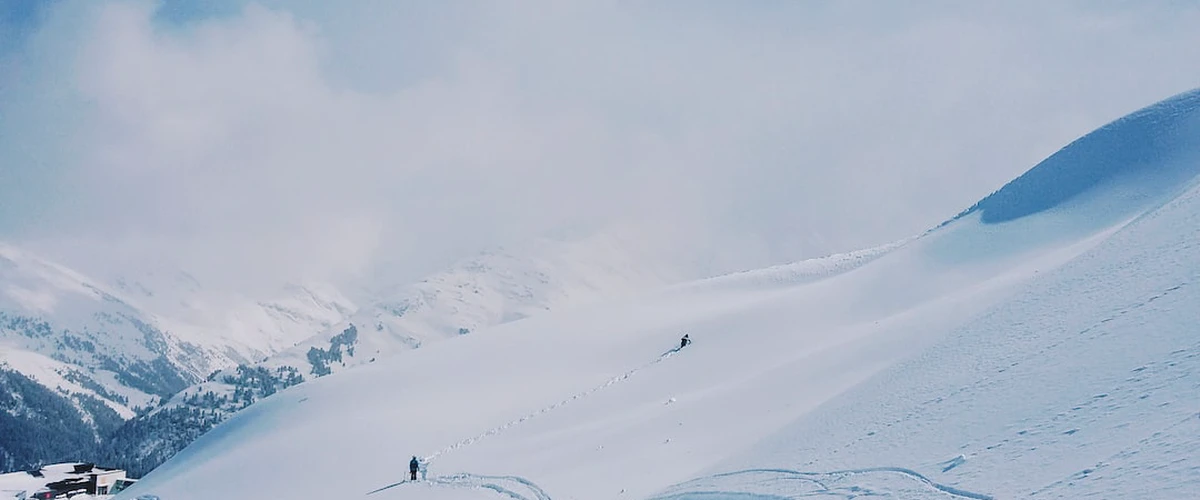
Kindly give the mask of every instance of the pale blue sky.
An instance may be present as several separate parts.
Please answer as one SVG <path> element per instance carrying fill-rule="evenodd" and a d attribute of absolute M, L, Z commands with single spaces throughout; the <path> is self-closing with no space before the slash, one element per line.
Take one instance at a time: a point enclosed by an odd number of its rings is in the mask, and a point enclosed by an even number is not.
<path fill-rule="evenodd" d="M 283 0 L 188 2 L 54 0 L 54 9 L 29 0 L 5 0 L 0 39 L 0 236 L 99 268 L 144 253 L 173 256 L 204 273 L 273 282 L 301 273 L 337 280 L 389 260 L 418 275 L 479 247 L 529 237 L 558 227 L 631 218 L 658 218 L 696 229 L 694 241 L 680 240 L 680 253 L 703 243 L 778 261 L 881 243 L 922 231 L 965 208 L 1075 138 L 1122 114 L 1200 84 L 1200 11 L 1185 2 L 893 1 L 805 2 L 431 2 Z"/>
<path fill-rule="evenodd" d="M 20 149 L 14 142 L 11 127 L 17 126 L 4 118 L 9 112 L 13 95 L 16 63 L 14 59 L 20 56 L 21 45 L 39 23 L 40 7 L 48 3 L 35 0 L 1 0 L 0 5 L 0 235 L 32 222 L 28 220 L 33 212 L 30 208 L 47 190 L 48 179 L 30 164 L 35 161 L 28 152 Z"/>
<path fill-rule="evenodd" d="M 37 79 L 28 77 L 28 72 L 37 71 L 37 54 L 26 50 L 29 41 L 47 21 L 47 17 L 63 0 L 0 0 L 0 238 L 56 223 L 43 218 L 49 205 L 70 204 L 69 200 L 58 188 L 58 179 L 70 173 L 51 151 L 62 146 L 54 144 L 56 134 L 52 132 L 50 139 L 28 129 L 29 121 L 8 118 L 14 107 L 19 107 L 36 93 Z M 156 14 L 156 21 L 169 25 L 185 25 L 197 20 L 236 14 L 241 2 L 237 0 L 207 0 L 200 2 L 181 0 L 166 0 Z M 39 123 L 38 127 L 55 127 L 55 124 Z"/>

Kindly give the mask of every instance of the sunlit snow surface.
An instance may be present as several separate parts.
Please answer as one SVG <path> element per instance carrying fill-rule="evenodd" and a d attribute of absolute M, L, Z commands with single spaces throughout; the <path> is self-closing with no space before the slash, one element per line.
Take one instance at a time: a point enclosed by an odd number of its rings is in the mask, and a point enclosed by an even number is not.
<path fill-rule="evenodd" d="M 433 345 L 295 387 L 259 402 L 199 440 L 118 498 L 153 494 L 164 500 L 223 498 L 356 498 L 403 479 L 412 454 L 427 459 L 426 477 L 370 494 L 379 499 L 570 499 L 1015 498 L 1173 498 L 1200 489 L 1200 336 L 1200 191 L 1195 190 L 1199 94 L 1190 92 L 1144 110 L 1066 148 L 966 213 L 917 238 L 872 251 L 677 287 L 635 299 L 539 316 Z M 696 343 L 673 353 L 683 331 Z M 1104 161 L 1100 174 L 1078 162 L 1094 162 Z"/>

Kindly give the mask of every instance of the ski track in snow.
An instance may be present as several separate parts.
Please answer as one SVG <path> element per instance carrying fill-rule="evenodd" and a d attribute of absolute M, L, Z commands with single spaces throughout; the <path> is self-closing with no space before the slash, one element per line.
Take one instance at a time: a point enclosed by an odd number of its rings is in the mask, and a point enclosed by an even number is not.
<path fill-rule="evenodd" d="M 966 491 L 936 483 L 916 471 L 899 467 L 875 467 L 819 473 L 780 469 L 753 469 L 717 474 L 678 485 L 650 500 L 679 500 L 709 498 L 713 499 L 784 500 L 819 497 L 843 498 L 848 499 L 872 496 L 900 498 L 992 500 L 990 496 Z"/>
<path fill-rule="evenodd" d="M 553 500 L 550 496 L 538 486 L 527 479 L 516 476 L 493 476 L 458 473 L 453 475 L 440 476 L 415 482 L 406 480 L 383 487 L 368 493 L 368 495 L 407 484 L 420 484 L 426 486 L 489 490 L 501 496 L 516 500 Z"/>
<path fill-rule="evenodd" d="M 664 361 L 680 351 L 682 347 L 676 347 L 664 353 L 652 361 L 608 380 L 604 383 L 536 411 L 493 428 L 475 436 L 462 440 L 421 459 L 423 469 L 441 455 L 475 443 L 487 437 L 495 435 L 538 416 L 552 411 L 572 402 L 586 397 L 630 378 L 640 371 Z M 548 495 L 531 481 L 515 476 L 488 476 L 461 473 L 447 476 L 437 476 L 427 481 L 433 484 L 448 486 L 486 488 L 516 500 L 553 500 Z M 517 483 L 532 492 L 532 497 L 523 496 L 500 485 L 486 482 L 501 480 Z M 401 481 L 369 492 L 368 495 L 403 484 L 409 481 Z"/>
<path fill-rule="evenodd" d="M 529 414 L 513 420 L 475 436 L 460 441 L 424 458 L 422 462 L 428 464 L 441 455 L 472 444 L 487 437 L 498 434 L 514 426 L 518 425 L 531 419 L 559 408 L 574 401 L 581 399 L 633 377 L 638 372 L 664 361 L 680 351 L 679 346 L 664 353 L 654 360 L 610 379 L 604 383 L 568 398 Z"/>
<path fill-rule="evenodd" d="M 765 500 L 786 500 L 821 497 L 850 499 L 862 497 L 884 497 L 922 499 L 945 499 L 994 500 L 989 496 L 971 492 L 936 483 L 916 471 L 899 467 L 877 467 L 820 473 L 778 469 L 754 469 L 718 474 L 684 483 L 661 495 L 651 497 L 650 500 L 724 499 Z M 553 500 L 551 496 L 531 481 L 518 476 L 491 476 L 460 473 L 417 481 L 403 481 L 375 490 L 371 494 L 407 484 L 467 489 L 487 490 L 510 500 Z"/>
<path fill-rule="evenodd" d="M 456 487 L 463 487 L 481 489 L 488 489 L 516 500 L 552 500 L 550 496 L 534 483 L 526 479 L 516 476 L 493 476 L 477 475 L 461 473 L 452 475 L 435 477 L 431 482 L 435 484 Z M 530 496 L 525 496 L 519 493 L 520 488 L 526 490 Z"/>

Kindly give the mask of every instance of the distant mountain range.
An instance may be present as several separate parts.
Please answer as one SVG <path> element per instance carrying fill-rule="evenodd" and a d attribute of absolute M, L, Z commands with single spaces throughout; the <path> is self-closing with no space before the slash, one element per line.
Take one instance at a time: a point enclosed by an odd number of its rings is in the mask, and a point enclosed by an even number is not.
<path fill-rule="evenodd" d="M 0 438 L 0 468 L 7 470 L 25 468 L 60 459 L 94 457 L 126 421 L 153 408 L 190 385 L 200 382 L 217 370 L 254 362 L 327 328 L 356 310 L 356 306 L 328 288 L 293 287 L 275 301 L 232 300 L 220 310 L 205 310 L 205 291 L 195 279 L 178 272 L 171 287 L 124 278 L 111 286 L 11 245 L 0 243 L 0 400 L 6 432 Z M 202 316 L 206 322 L 189 321 Z"/>
<path fill-rule="evenodd" d="M 702 276 L 713 266 L 686 262 L 665 252 L 654 254 L 629 231 L 608 231 L 570 240 L 540 239 L 512 248 L 493 248 L 414 283 L 381 288 L 371 299 L 357 304 L 334 286 L 321 283 L 288 286 L 270 301 L 207 290 L 200 280 L 180 270 L 154 270 L 103 282 L 14 246 L 0 243 L 0 406 L 4 427 L 15 430 L 0 437 L 0 470 L 17 470 L 65 460 L 97 461 L 129 470 L 136 477 L 150 470 L 233 413 L 284 388 L 443 339 L 472 334 L 479 329 Z"/>

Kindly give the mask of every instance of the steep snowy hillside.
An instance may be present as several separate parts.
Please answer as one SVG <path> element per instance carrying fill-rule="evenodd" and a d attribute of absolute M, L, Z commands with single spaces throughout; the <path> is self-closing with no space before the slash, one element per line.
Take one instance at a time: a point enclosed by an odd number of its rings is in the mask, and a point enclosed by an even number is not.
<path fill-rule="evenodd" d="M 999 303 L 918 355 L 891 367 L 765 439 L 760 444 L 710 469 L 714 474 L 667 490 L 660 498 L 688 498 L 687 491 L 755 492 L 790 498 L 838 493 L 836 484 L 900 480 L 919 487 L 932 481 L 1006 498 L 1188 498 L 1200 484 L 1200 354 L 1195 328 L 1200 318 L 1200 204 L 1200 92 L 1190 92 L 1144 109 L 1077 141 L 947 225 L 951 236 L 982 229 L 994 234 L 1008 233 L 1026 248 L 1112 222 L 1132 221 L 1066 265 L 1043 271 L 1016 290 L 1015 299 Z M 1054 220 L 1057 232 L 1018 230 L 1046 226 Z M 988 244 L 968 254 L 992 254 Z"/>
<path fill-rule="evenodd" d="M 1059 269 L 1045 272 L 1019 289 L 1018 297 L 951 331 L 947 338 L 908 361 L 900 363 L 761 441 L 760 445 L 710 469 L 711 475 L 669 489 L 660 498 L 689 498 L 676 493 L 702 491 L 754 492 L 795 499 L 839 484 L 859 486 L 872 481 L 904 481 L 917 488 L 926 480 L 1000 498 L 1189 498 L 1200 484 L 1200 394 L 1200 340 L 1195 335 L 1200 299 L 1200 190 L 1194 189 Z M 859 471 L 851 481 L 835 471 Z M 793 489 L 754 483 L 789 483 Z"/>
<path fill-rule="evenodd" d="M 1200 192 L 1196 187 L 1200 92 L 1191 92 L 1144 110 L 1072 144 L 961 216 L 915 239 L 863 255 L 828 259 L 822 264 L 760 273 L 532 318 L 449 340 L 291 388 L 254 404 L 185 449 L 117 499 L 153 494 L 171 500 L 235 497 L 513 498 L 517 499 L 714 498 L 766 499 L 878 495 L 908 498 L 1079 497 L 1094 492 L 1110 498 L 1159 497 L 1196 490 L 1200 396 L 1195 373 L 1197 302 L 1193 285 L 1200 274 Z M 411 454 L 424 461 L 421 481 L 404 482 Z M 1142 153 L 1126 156 L 1103 152 L 1114 141 Z M 299 470 L 324 472 L 317 481 L 295 481 Z M 680 332 L 688 332 L 695 344 L 675 350 Z"/>

